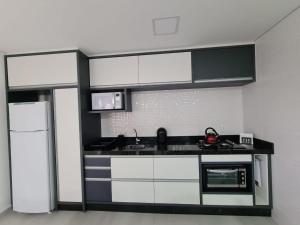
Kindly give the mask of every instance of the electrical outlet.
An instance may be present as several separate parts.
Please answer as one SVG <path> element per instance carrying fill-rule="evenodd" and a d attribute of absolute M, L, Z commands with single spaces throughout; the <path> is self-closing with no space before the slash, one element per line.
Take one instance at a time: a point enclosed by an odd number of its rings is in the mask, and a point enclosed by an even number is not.
<path fill-rule="evenodd" d="M 253 145 L 253 134 L 249 133 L 241 133 L 240 136 L 240 144 Z"/>

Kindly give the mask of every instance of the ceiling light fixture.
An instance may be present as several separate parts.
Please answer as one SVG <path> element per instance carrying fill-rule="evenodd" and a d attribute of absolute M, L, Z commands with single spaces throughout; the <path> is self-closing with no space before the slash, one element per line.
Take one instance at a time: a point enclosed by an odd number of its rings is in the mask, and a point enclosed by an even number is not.
<path fill-rule="evenodd" d="M 155 36 L 164 35 L 168 35 L 177 34 L 178 32 L 180 17 L 178 16 L 173 16 L 175 17 L 156 18 L 152 20 L 153 28 L 153 32 Z"/>

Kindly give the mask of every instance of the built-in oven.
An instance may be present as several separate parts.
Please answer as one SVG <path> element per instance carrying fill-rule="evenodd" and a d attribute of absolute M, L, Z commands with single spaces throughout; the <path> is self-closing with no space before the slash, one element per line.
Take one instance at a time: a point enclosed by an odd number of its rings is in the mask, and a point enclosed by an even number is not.
<path fill-rule="evenodd" d="M 239 192 L 252 193 L 252 163 L 241 163 L 243 164 L 237 163 L 202 163 L 202 184 L 203 192 L 210 193 L 208 192 L 234 193 Z"/>

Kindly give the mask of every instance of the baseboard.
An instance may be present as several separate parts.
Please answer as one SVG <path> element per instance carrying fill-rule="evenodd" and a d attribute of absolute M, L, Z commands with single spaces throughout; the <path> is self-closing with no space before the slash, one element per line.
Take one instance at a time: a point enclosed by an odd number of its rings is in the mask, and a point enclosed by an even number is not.
<path fill-rule="evenodd" d="M 112 204 L 92 204 L 86 204 L 86 210 L 107 211 L 133 212 L 147 213 L 151 213 L 184 214 L 192 214 L 215 215 L 228 215 L 251 216 L 258 216 L 271 217 L 271 208 L 266 208 L 256 207 L 258 208 L 250 207 L 212 207 L 208 206 L 204 207 L 194 206 L 162 205 L 139 204 L 140 205 L 134 204 L 119 204 L 121 203 L 116 204 L 110 203 Z"/>
<path fill-rule="evenodd" d="M 57 210 L 75 211 L 79 211 L 83 210 L 83 206 L 82 203 L 74 202 L 58 202 L 57 206 Z"/>

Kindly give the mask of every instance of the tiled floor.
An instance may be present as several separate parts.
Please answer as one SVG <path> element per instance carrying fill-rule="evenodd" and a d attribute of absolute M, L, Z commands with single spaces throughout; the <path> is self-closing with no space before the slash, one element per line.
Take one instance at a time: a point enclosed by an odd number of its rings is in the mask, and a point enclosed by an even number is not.
<path fill-rule="evenodd" d="M 30 215 L 17 213 L 10 211 L 8 211 L 0 215 L 0 225 L 276 225 L 270 218 L 262 217 L 253 217 L 231 216 L 218 216 L 196 215 L 185 215 L 163 214 L 153 214 L 131 213 L 90 211 L 86 212 L 79 212 L 61 211 L 50 214 Z"/>

